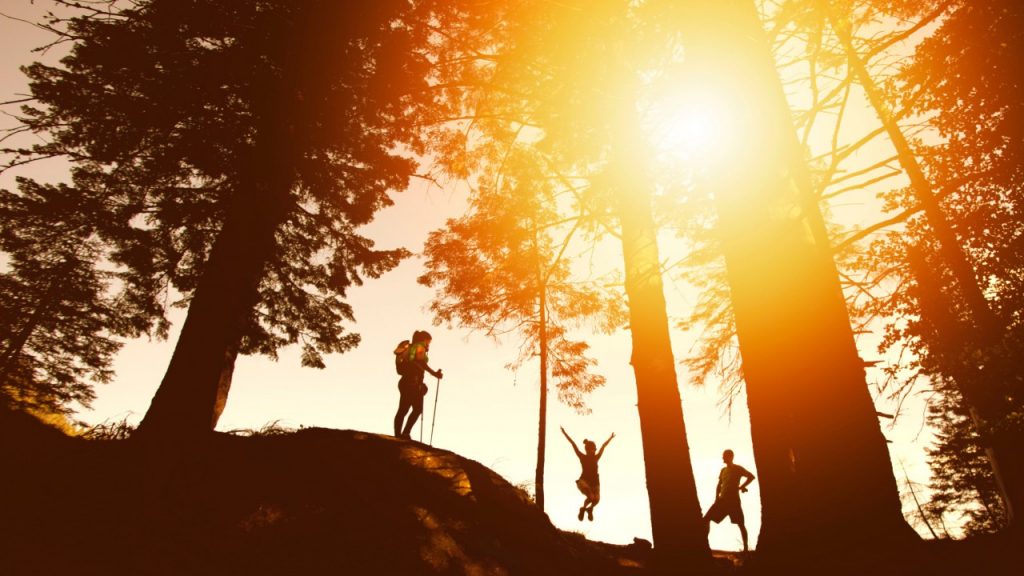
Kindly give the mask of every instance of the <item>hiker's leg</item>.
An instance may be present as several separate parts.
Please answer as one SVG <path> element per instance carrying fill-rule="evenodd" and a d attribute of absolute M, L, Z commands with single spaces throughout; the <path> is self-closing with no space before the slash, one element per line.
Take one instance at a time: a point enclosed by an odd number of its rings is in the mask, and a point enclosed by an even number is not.
<path fill-rule="evenodd" d="M 748 551 L 748 534 L 744 523 L 738 524 L 741 534 L 743 546 L 743 551 L 746 552 Z"/>
<path fill-rule="evenodd" d="M 406 423 L 403 433 L 404 436 L 410 436 L 413 427 L 422 413 L 423 405 L 423 397 L 419 395 L 416 395 L 411 402 L 412 411 Z"/>
<path fill-rule="evenodd" d="M 406 414 L 412 406 L 412 403 L 407 394 L 402 394 L 400 399 L 399 406 L 394 418 L 394 435 L 397 437 L 401 436 L 403 422 Z"/>

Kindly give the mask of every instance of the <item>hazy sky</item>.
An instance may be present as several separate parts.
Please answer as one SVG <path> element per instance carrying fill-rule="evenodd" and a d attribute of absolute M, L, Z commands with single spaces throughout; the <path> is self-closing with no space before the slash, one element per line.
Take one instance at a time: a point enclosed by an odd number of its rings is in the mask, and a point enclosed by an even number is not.
<path fill-rule="evenodd" d="M 239 357 L 233 387 L 218 429 L 256 428 L 276 420 L 286 427 L 319 426 L 389 434 L 398 396 L 391 352 L 396 342 L 423 328 L 432 331 L 431 365 L 445 371 L 438 402 L 434 444 L 485 464 L 515 484 L 533 484 L 537 442 L 538 378 L 536 365 L 527 365 L 514 374 L 503 367 L 515 358 L 517 341 L 495 342 L 479 335 L 433 327 L 426 307 L 431 292 L 415 282 L 423 261 L 413 257 L 382 278 L 350 291 L 357 322 L 349 328 L 362 335 L 362 344 L 349 354 L 326 357 L 326 370 L 300 369 L 298 349 L 283 349 L 277 363 L 262 357 Z M 630 543 L 635 536 L 650 539 L 649 516 L 628 331 L 589 339 L 608 383 L 588 399 L 594 413 L 581 417 L 549 396 L 546 484 L 547 512 L 556 526 L 612 543 Z M 693 465 L 703 510 L 712 502 L 723 448 L 733 448 L 737 462 L 755 472 L 744 398 L 737 402 L 730 418 L 717 405 L 717 389 L 690 387 L 684 367 L 677 366 Z M 143 415 L 169 361 L 177 332 L 167 342 L 130 341 L 116 361 L 116 381 L 98 388 L 98 398 L 91 409 L 77 415 L 89 423 L 125 419 L 136 423 Z M 421 181 L 394 196 L 397 205 L 383 212 L 365 231 L 384 248 L 404 246 L 418 253 L 427 234 L 464 209 L 465 191 L 454 185 L 449 189 L 429 188 Z M 48 41 L 45 33 L 7 17 L 0 17 L 0 101 L 27 91 L 18 67 L 35 59 L 54 60 L 55 54 L 35 55 L 29 50 Z M 617 435 L 601 460 L 602 498 L 593 522 L 578 522 L 575 515 L 583 499 L 574 485 L 580 465 L 558 430 L 561 424 L 579 441 L 586 437 L 601 443 L 613 430 Z M 903 482 L 902 461 L 917 482 L 928 480 L 923 454 L 928 434 L 921 434 L 921 414 L 911 412 L 894 431 L 886 428 L 898 481 Z M 3 14 L 34 21 L 50 6 L 44 0 L 0 0 Z M 66 166 L 56 162 L 0 175 L 0 186 L 11 187 L 15 173 L 55 181 L 66 177 Z M 670 315 L 681 317 L 696 299 L 688 287 L 665 278 Z M 759 531 L 759 485 L 756 481 L 743 499 L 752 546 Z M 711 528 L 711 546 L 718 549 L 740 549 L 739 531 L 727 522 Z M 673 345 L 677 360 L 689 353 L 695 335 L 673 331 Z M 425 433 L 429 437 L 437 383 L 428 377 L 429 392 L 425 406 Z M 664 238 L 662 257 L 673 258 L 671 238 Z M 873 348 L 864 346 L 862 357 L 877 358 Z M 172 316 L 178 329 L 185 312 L 177 311 Z M 14 122 L 6 115 L 0 122 L 5 128 Z M 890 409 L 879 400 L 879 410 Z"/>

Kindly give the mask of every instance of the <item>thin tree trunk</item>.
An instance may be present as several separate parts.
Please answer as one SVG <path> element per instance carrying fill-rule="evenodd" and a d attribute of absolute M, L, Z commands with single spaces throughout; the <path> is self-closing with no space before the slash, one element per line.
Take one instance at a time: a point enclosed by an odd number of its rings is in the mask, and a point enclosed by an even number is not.
<path fill-rule="evenodd" d="M 904 474 L 905 482 L 911 494 L 919 515 L 927 528 L 933 539 L 937 540 L 938 536 L 932 526 L 917 495 L 912 482 L 905 468 L 901 463 L 901 467 Z"/>
<path fill-rule="evenodd" d="M 999 333 L 1003 330 L 983 294 L 976 275 L 942 209 L 931 186 L 897 121 L 891 113 L 885 99 L 853 45 L 849 22 L 837 16 L 831 6 L 826 3 L 829 20 L 841 43 L 851 68 L 888 135 L 897 153 L 898 160 L 910 180 L 912 189 L 926 216 L 938 243 L 941 256 L 956 278 L 962 294 L 980 330 Z"/>
<path fill-rule="evenodd" d="M 50 303 L 50 293 L 53 292 L 52 286 L 48 293 L 31 314 L 22 328 L 11 340 L 0 358 L 0 383 L 5 382 L 9 371 L 14 366 L 19 355 L 40 322 L 44 313 L 48 310 Z"/>
<path fill-rule="evenodd" d="M 678 15 L 692 80 L 717 87 L 732 108 L 734 124 L 744 131 L 736 136 L 732 166 L 719 166 L 712 178 L 746 384 L 752 436 L 762 499 L 762 525 L 758 549 L 779 552 L 796 547 L 885 543 L 895 535 L 907 539 L 916 537 L 902 517 L 897 487 L 887 449 L 868 390 L 830 248 L 825 244 L 820 210 L 801 193 L 810 181 L 782 86 L 754 4 L 751 0 L 688 0 Z"/>
<path fill-rule="evenodd" d="M 538 431 L 538 450 L 535 481 L 535 500 L 540 509 L 544 511 L 544 471 L 546 452 L 546 420 L 548 385 L 548 345 L 546 308 L 547 302 L 546 285 L 543 281 L 540 285 L 539 308 L 539 338 L 540 372 L 539 414 Z"/>

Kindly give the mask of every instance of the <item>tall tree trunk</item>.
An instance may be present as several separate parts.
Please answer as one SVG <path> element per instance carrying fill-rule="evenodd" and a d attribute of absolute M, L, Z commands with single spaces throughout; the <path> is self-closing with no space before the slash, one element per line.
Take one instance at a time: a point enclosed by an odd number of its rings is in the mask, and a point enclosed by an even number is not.
<path fill-rule="evenodd" d="M 677 15 L 684 38 L 691 80 L 715 86 L 731 104 L 736 126 L 741 126 L 729 166 L 718 167 L 712 179 L 746 383 L 752 437 L 762 496 L 762 526 L 758 549 L 780 553 L 789 547 L 870 544 L 915 537 L 902 515 L 894 474 L 859 357 L 830 247 L 823 244 L 821 215 L 816 205 L 802 200 L 809 179 L 785 95 L 753 1 L 749 0 L 687 0 Z"/>
<path fill-rule="evenodd" d="M 910 181 L 913 192 L 923 210 L 937 243 L 939 256 L 955 278 L 959 291 L 968 307 L 974 325 L 967 328 L 973 334 L 972 342 L 963 344 L 985 349 L 996 345 L 1002 337 L 1005 328 L 986 300 L 977 277 L 953 229 L 945 215 L 915 154 L 896 120 L 890 112 L 883 95 L 854 46 L 849 21 L 836 14 L 835 10 L 828 6 L 828 18 L 842 45 L 852 71 L 863 89 L 896 150 L 899 161 Z M 984 370 L 977 370 L 955 379 L 978 431 L 986 438 L 985 451 L 996 479 L 1010 525 L 1017 525 L 1015 511 L 1024 509 L 1024 467 L 1021 463 L 1020 438 L 991 438 L 987 431 L 993 423 L 1006 418 L 1007 407 L 1000 400 L 998 379 L 1006 375 L 987 376 Z"/>
<path fill-rule="evenodd" d="M 141 436 L 196 436 L 214 430 L 225 403 L 243 330 L 257 302 L 259 285 L 266 265 L 274 253 L 276 230 L 285 217 L 292 178 L 285 150 L 287 131 L 274 126 L 277 116 L 269 111 L 254 148 L 253 169 L 245 183 L 235 194 L 227 219 L 215 242 L 200 282 L 196 289 L 167 371 L 137 432 Z"/>
<path fill-rule="evenodd" d="M 546 307 L 547 303 L 546 284 L 542 281 L 540 285 L 539 308 L 539 339 L 540 373 L 539 412 L 538 433 L 538 448 L 535 481 L 535 500 L 540 509 L 544 511 L 544 473 L 546 446 L 546 420 L 548 385 L 548 351 L 547 318 Z M 543 274 L 538 277 L 543 280 Z"/>
<path fill-rule="evenodd" d="M 627 152 L 620 149 L 609 170 L 620 224 L 632 347 L 631 362 L 635 376 L 654 549 L 661 563 L 671 565 L 709 559 L 710 553 L 696 489 L 672 350 L 660 260 L 650 194 L 635 183 L 647 181 L 636 176 L 642 171 L 643 161 L 637 148 Z M 620 129 L 619 142 L 637 145 L 643 141 L 638 122 L 626 123 Z"/>

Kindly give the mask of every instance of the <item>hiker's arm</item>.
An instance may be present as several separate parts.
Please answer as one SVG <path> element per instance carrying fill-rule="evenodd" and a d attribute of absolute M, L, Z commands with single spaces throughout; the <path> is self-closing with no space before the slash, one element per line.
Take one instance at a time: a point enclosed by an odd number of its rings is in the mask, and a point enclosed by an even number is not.
<path fill-rule="evenodd" d="M 443 373 L 442 369 L 432 370 L 425 362 L 421 362 L 421 365 L 424 370 L 429 373 L 436 378 L 440 379 L 443 378 Z"/>
<path fill-rule="evenodd" d="M 745 469 L 744 470 L 743 478 L 744 476 L 745 481 L 741 483 L 739 488 L 741 492 L 746 492 L 748 486 L 752 483 L 755 478 L 755 476 L 751 473 Z"/>
<path fill-rule="evenodd" d="M 443 373 L 441 369 L 435 371 L 428 366 L 426 359 L 426 353 L 425 349 L 421 348 L 416 351 L 416 355 L 414 361 L 425 371 L 429 373 L 436 378 L 443 378 Z"/>
<path fill-rule="evenodd" d="M 571 437 L 568 434 L 563 427 L 559 427 L 562 433 L 572 446 L 575 452 L 579 456 L 583 455 L 582 454 L 578 447 Z"/>
<path fill-rule="evenodd" d="M 615 436 L 615 435 L 614 431 L 610 436 L 602 445 L 600 449 L 597 454 L 597 458 L 599 459 L 602 455 L 604 451 L 607 446 Z"/>

